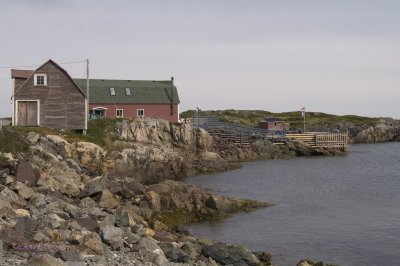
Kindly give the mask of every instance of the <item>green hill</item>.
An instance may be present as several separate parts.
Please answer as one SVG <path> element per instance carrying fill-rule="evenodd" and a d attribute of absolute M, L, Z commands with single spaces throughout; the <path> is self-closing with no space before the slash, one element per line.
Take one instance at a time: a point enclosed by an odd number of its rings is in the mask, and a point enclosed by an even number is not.
<path fill-rule="evenodd" d="M 207 110 L 205 111 L 200 111 L 199 116 L 217 116 L 221 121 L 231 123 L 238 123 L 250 126 L 257 126 L 259 121 L 266 117 L 281 118 L 289 125 L 289 130 L 303 129 L 303 118 L 300 111 L 291 112 L 273 113 L 268 111 L 258 110 Z M 341 116 L 319 112 L 306 112 L 306 126 L 308 130 L 316 130 L 319 128 L 330 130 L 346 127 L 345 125 L 352 126 L 361 126 L 361 127 L 374 125 L 378 122 L 379 118 L 374 118 L 351 115 L 345 115 Z M 181 113 L 181 118 L 188 118 L 195 117 L 198 113 L 194 110 L 189 110 Z"/>

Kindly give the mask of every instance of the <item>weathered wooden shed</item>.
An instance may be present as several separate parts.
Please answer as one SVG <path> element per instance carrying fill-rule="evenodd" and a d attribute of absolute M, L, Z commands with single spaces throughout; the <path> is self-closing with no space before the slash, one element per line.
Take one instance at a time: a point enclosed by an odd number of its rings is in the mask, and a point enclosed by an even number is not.
<path fill-rule="evenodd" d="M 81 89 L 73 80 L 67 72 L 52 60 L 49 60 L 34 71 L 11 69 L 11 76 L 14 80 L 13 107 L 13 125 L 30 126 L 39 126 L 62 129 L 87 130 L 87 101 L 85 93 Z"/>

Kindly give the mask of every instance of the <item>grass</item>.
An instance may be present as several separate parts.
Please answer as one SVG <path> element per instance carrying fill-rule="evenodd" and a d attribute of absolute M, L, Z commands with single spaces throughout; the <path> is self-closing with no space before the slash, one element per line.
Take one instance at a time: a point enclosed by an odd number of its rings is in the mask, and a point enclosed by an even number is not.
<path fill-rule="evenodd" d="M 10 135 L 9 137 L 2 142 L 1 137 L 0 140 L 1 149 L 3 152 L 3 145 L 5 150 L 12 150 L 12 147 L 15 146 L 14 150 L 16 151 L 22 149 L 17 145 L 19 145 L 17 140 L 25 139 L 20 134 L 26 134 L 30 132 L 34 132 L 39 134 L 43 136 L 48 135 L 58 135 L 70 142 L 77 142 L 82 141 L 91 142 L 96 144 L 108 150 L 113 150 L 112 143 L 117 137 L 116 123 L 121 119 L 100 119 L 98 120 L 92 120 L 88 122 L 88 129 L 86 135 L 80 133 L 72 130 L 59 130 L 50 128 L 40 127 L 12 126 L 5 127 L 3 131 Z M 10 138 L 12 138 L 12 144 L 9 144 Z"/>
<path fill-rule="evenodd" d="M 10 153 L 14 154 L 28 152 L 29 148 L 29 146 L 26 140 L 22 137 L 22 133 L 17 131 L 11 130 L 4 126 L 0 132 L 0 151 L 4 153 Z"/>
<path fill-rule="evenodd" d="M 282 118 L 290 126 L 289 130 L 303 129 L 303 118 L 300 111 L 292 112 L 273 113 L 268 111 L 258 110 L 218 110 L 214 111 L 210 110 L 208 111 L 201 111 L 199 115 L 202 116 L 216 116 L 223 122 L 234 123 L 238 123 L 250 126 L 258 126 L 258 122 L 267 117 Z M 349 122 L 357 126 L 368 126 L 375 125 L 380 118 L 374 118 L 351 115 L 345 115 L 341 116 L 323 113 L 321 112 L 306 112 L 306 121 L 308 126 L 313 125 L 331 125 L 339 123 Z M 194 110 L 189 110 L 181 113 L 181 118 L 188 118 L 195 117 L 198 113 Z"/>
<path fill-rule="evenodd" d="M 86 135 L 81 135 L 84 140 L 86 141 L 95 143 L 103 147 L 103 148 L 110 149 L 114 140 L 117 139 L 117 132 L 116 123 L 122 119 L 99 119 L 97 120 L 92 120 L 88 122 L 88 129 Z"/>

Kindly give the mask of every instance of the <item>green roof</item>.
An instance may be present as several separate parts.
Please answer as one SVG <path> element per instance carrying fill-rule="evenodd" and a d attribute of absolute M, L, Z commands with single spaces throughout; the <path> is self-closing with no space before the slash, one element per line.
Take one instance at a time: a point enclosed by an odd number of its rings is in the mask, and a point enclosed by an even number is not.
<path fill-rule="evenodd" d="M 154 104 L 171 104 L 171 89 L 172 83 L 170 80 L 162 81 L 134 80 L 115 80 L 93 79 L 89 79 L 89 103 L 115 103 Z M 86 93 L 86 79 L 73 79 L 76 84 Z M 173 103 L 176 104 L 180 103 L 176 86 L 173 86 Z M 111 95 L 111 91 L 110 88 L 114 88 L 115 96 Z M 127 95 L 126 88 L 130 89 L 130 95 Z"/>

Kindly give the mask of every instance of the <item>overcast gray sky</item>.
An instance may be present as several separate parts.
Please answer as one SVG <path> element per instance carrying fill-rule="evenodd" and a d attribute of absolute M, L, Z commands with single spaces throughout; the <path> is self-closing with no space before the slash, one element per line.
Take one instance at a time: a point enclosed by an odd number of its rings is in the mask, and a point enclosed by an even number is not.
<path fill-rule="evenodd" d="M 174 75 L 181 101 L 181 110 L 195 109 L 197 105 L 202 109 L 258 109 L 276 112 L 298 110 L 304 106 L 307 110 L 339 114 L 400 117 L 400 1 L 378 0 L 374 1 L 364 0 L 294 0 L 290 1 L 280 0 L 227 0 L 135 1 L 11 0 L 0 0 L 0 67 L 39 65 L 51 58 L 59 63 L 89 59 L 91 78 L 126 79 L 168 79 Z M 11 88 L 10 69 L 0 68 L 0 116 L 11 115 Z M 74 77 L 84 77 L 85 63 L 62 65 Z"/>

